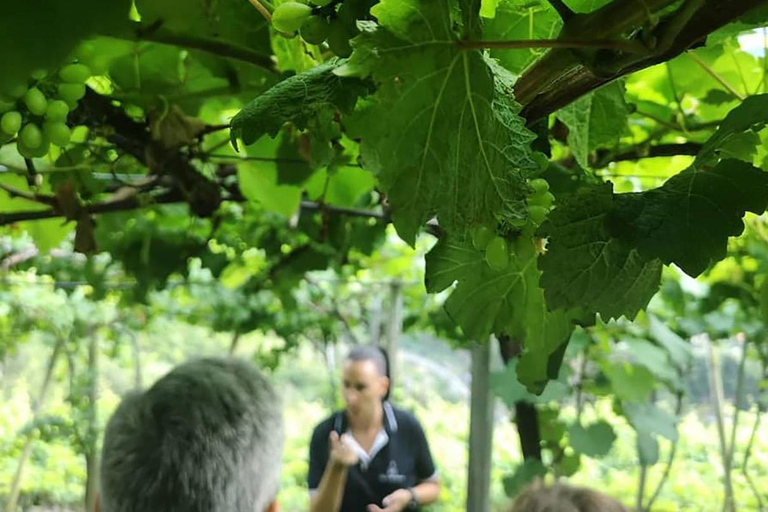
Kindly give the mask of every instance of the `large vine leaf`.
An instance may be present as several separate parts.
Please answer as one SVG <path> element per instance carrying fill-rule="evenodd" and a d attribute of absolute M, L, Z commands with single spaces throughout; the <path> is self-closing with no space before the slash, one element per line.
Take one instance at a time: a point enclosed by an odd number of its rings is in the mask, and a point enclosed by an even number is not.
<path fill-rule="evenodd" d="M 460 49 L 452 30 L 451 7 L 447 0 L 385 0 L 372 9 L 380 24 L 363 24 L 363 33 L 354 40 L 354 52 L 349 62 L 336 71 L 340 74 L 374 78 L 378 91 L 347 125 L 353 137 L 361 139 L 361 155 L 366 167 L 376 172 L 392 208 L 394 224 L 402 238 L 412 244 L 419 229 L 429 218 L 437 214 L 441 226 L 449 231 L 462 230 L 475 223 L 491 223 L 523 213 L 524 175 L 539 167 L 529 146 L 534 137 L 517 114 L 518 107 L 511 98 L 512 77 L 500 67 L 485 59 L 480 52 Z"/>
<path fill-rule="evenodd" d="M 188 32 L 193 34 L 224 39 L 262 52 L 266 55 L 270 54 L 269 33 L 269 25 L 261 14 L 248 2 L 236 0 L 136 0 L 136 6 L 145 24 L 162 23 L 163 27 L 176 31 Z"/>
<path fill-rule="evenodd" d="M 568 430 L 570 445 L 577 451 L 587 456 L 597 458 L 605 456 L 610 450 L 617 437 L 615 432 L 610 424 L 605 421 L 599 421 L 586 427 L 578 423 L 573 424 Z"/>
<path fill-rule="evenodd" d="M 557 112 L 557 117 L 569 128 L 568 145 L 579 164 L 584 168 L 589 167 L 588 157 L 591 152 L 600 147 L 609 146 L 618 143 L 619 138 L 626 129 L 629 111 L 624 95 L 624 86 L 619 80 L 586 95 Z"/>
<path fill-rule="evenodd" d="M 717 158 L 717 152 L 727 145 L 732 139 L 743 137 L 747 131 L 756 127 L 763 128 L 768 121 L 768 94 L 747 97 L 738 107 L 732 109 L 719 126 L 715 134 L 705 143 L 696 159 L 695 164 L 699 167 L 712 164 Z"/>
<path fill-rule="evenodd" d="M 31 73 L 38 69 L 51 69 L 61 64 L 77 43 L 99 31 L 108 32 L 118 29 L 122 24 L 127 22 L 131 2 L 127 0 L 73 0 L 65 2 L 45 2 L 41 0 L 5 0 L 3 4 L 3 12 L 0 18 L 0 46 L 3 50 L 0 78 L 0 94 L 7 92 L 11 88 L 27 82 Z"/>
<path fill-rule="evenodd" d="M 571 316 L 563 311 L 549 311 L 539 284 L 539 271 L 536 265 L 537 256 L 532 246 L 529 251 L 521 251 L 531 255 L 522 259 L 513 254 L 507 267 L 503 270 L 495 270 L 486 264 L 483 252 L 446 238 L 440 241 L 426 257 L 426 287 L 429 292 L 434 293 L 444 290 L 454 282 L 458 281 L 455 289 L 445 304 L 446 311 L 470 339 L 485 341 L 491 333 L 506 334 L 515 340 L 523 341 L 528 356 L 523 356 L 530 365 L 525 368 L 517 367 L 520 381 L 541 393 L 542 386 L 549 378 L 547 368 L 550 355 L 557 351 L 568 339 L 572 330 Z"/>
<path fill-rule="evenodd" d="M 335 64 L 326 64 L 291 77 L 277 84 L 256 98 L 243 108 L 231 121 L 231 139 L 235 146 L 237 138 L 241 138 L 246 145 L 250 145 L 265 134 L 275 137 L 283 125 L 290 121 L 300 128 L 305 128 L 309 120 L 330 110 L 347 112 L 352 110 L 359 97 L 365 95 L 367 88 L 365 82 L 356 78 L 341 77 L 334 74 Z"/>
<path fill-rule="evenodd" d="M 284 135 L 276 139 L 265 138 L 260 140 L 255 144 L 247 148 L 249 160 L 245 160 L 238 165 L 238 182 L 241 193 L 247 200 L 260 204 L 265 210 L 275 212 L 288 217 L 292 215 L 297 209 L 301 200 L 302 189 L 298 186 L 280 183 L 279 177 L 286 174 L 286 164 L 276 162 L 283 140 Z M 301 173 L 305 165 L 298 163 L 293 165 L 297 172 Z"/>
<path fill-rule="evenodd" d="M 618 195 L 609 220 L 611 234 L 637 247 L 645 259 L 657 258 L 667 264 L 674 263 L 691 276 L 698 276 L 711 264 L 724 258 L 726 254 L 728 236 L 738 236 L 744 229 L 742 218 L 746 211 L 762 214 L 768 203 L 768 174 L 743 161 L 729 159 L 721 161 L 713 169 L 705 170 L 693 166 L 669 179 L 663 186 L 640 193 Z"/>
<path fill-rule="evenodd" d="M 677 419 L 673 415 L 656 405 L 648 402 L 640 403 L 623 403 L 623 409 L 624 413 L 630 423 L 639 434 L 652 435 L 659 435 L 671 441 L 676 441 L 678 437 L 677 426 Z"/>
<path fill-rule="evenodd" d="M 643 257 L 631 244 L 612 235 L 608 228 L 607 217 L 614 207 L 612 187 L 609 183 L 598 187 L 582 190 L 568 198 L 551 213 L 548 221 L 543 227 L 543 232 L 549 237 L 547 253 L 542 257 L 540 265 L 543 272 L 541 282 L 550 308 L 571 308 L 580 306 L 589 314 L 600 313 L 604 319 L 617 318 L 623 315 L 633 318 L 647 305 L 659 286 L 662 266 L 660 261 Z"/>
<path fill-rule="evenodd" d="M 490 40 L 556 39 L 562 24 L 559 16 L 549 4 L 545 2 L 534 3 L 528 2 L 524 5 L 514 0 L 501 0 L 494 8 L 492 19 L 485 20 L 483 28 L 484 38 Z M 545 53 L 545 49 L 522 49 L 513 51 L 505 50 L 492 50 L 489 54 L 507 69 L 515 73 L 520 73 L 539 56 Z M 485 14 L 481 11 L 481 15 L 491 14 L 490 12 Z M 485 1 L 482 7 L 487 7 Z"/>

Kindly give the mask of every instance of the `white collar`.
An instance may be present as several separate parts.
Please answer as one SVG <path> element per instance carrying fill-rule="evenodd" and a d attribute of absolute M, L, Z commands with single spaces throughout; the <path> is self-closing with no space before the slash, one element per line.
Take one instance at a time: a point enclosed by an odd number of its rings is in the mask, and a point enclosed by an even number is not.
<path fill-rule="evenodd" d="M 350 433 L 349 440 L 351 446 L 358 456 L 360 465 L 362 470 L 366 470 L 375 456 L 386 446 L 389 440 L 389 437 L 383 427 L 377 434 L 369 452 L 366 452 L 354 437 Z"/>

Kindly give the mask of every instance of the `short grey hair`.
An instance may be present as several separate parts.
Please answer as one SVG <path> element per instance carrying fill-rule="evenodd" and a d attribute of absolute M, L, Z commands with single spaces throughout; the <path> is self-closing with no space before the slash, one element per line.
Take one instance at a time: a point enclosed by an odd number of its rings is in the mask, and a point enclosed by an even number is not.
<path fill-rule="evenodd" d="M 157 510 L 172 512 L 262 512 L 272 503 L 278 493 L 284 433 L 281 400 L 263 374 L 244 361 L 207 358 L 182 364 L 163 377 L 144 393 L 134 393 L 125 397 L 108 423 L 105 434 L 101 466 L 101 512 L 143 512 Z"/>

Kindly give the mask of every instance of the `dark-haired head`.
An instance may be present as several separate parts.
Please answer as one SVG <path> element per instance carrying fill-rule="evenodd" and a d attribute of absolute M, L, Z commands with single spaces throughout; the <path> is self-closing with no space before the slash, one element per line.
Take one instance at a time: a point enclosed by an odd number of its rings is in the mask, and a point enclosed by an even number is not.
<path fill-rule="evenodd" d="M 381 402 L 389 397 L 390 380 L 388 374 L 388 360 L 386 354 L 381 348 L 374 346 L 356 346 L 350 350 L 345 360 L 343 371 L 343 395 L 348 414 L 353 417 L 366 418 L 373 414 L 375 410 L 381 406 Z"/>
<path fill-rule="evenodd" d="M 380 347 L 371 345 L 359 345 L 352 348 L 347 355 L 346 360 L 355 362 L 366 361 L 371 361 L 375 366 L 380 376 L 389 377 L 388 366 L 388 357 L 384 349 Z"/>

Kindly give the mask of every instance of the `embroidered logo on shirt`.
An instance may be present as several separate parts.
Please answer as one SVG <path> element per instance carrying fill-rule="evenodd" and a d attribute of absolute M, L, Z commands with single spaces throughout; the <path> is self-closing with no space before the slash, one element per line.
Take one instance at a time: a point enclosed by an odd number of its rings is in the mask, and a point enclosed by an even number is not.
<path fill-rule="evenodd" d="M 379 477 L 380 482 L 388 483 L 393 484 L 403 484 L 406 479 L 405 475 L 400 474 L 395 460 L 390 460 L 387 470 L 385 474 L 380 474 Z"/>

